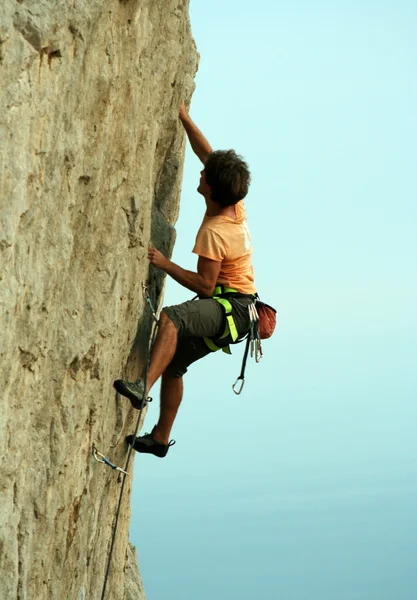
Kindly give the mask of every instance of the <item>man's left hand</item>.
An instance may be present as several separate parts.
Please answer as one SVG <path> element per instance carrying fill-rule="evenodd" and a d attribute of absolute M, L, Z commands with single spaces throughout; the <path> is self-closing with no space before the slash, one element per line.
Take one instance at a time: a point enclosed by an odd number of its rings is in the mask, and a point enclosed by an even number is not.
<path fill-rule="evenodd" d="M 167 258 L 152 245 L 151 245 L 148 250 L 148 258 L 151 264 L 157 268 L 164 270 L 167 265 L 168 265 L 169 261 Z"/>

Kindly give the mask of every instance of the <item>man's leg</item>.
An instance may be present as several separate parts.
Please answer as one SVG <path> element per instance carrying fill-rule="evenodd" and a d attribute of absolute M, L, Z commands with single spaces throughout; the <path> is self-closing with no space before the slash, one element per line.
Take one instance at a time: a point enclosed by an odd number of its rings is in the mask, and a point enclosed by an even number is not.
<path fill-rule="evenodd" d="M 165 312 L 161 312 L 159 320 L 157 336 L 154 343 L 150 360 L 147 383 L 147 389 L 144 391 L 144 379 L 139 378 L 135 381 L 131 382 L 121 379 L 116 380 L 113 385 L 120 394 L 130 399 L 133 407 L 140 411 L 142 404 L 142 399 L 148 397 L 149 391 L 156 381 L 161 375 L 171 361 L 175 354 L 178 338 L 177 328 L 171 319 Z"/>
<path fill-rule="evenodd" d="M 208 299 L 200 301 L 191 301 L 172 307 L 168 307 L 161 313 L 159 330 L 152 353 L 148 375 L 147 393 L 162 374 L 160 414 L 157 424 L 150 433 L 134 438 L 129 435 L 126 439 L 129 444 L 133 444 L 135 450 L 142 453 L 149 453 L 159 457 L 165 457 L 173 441 L 168 439 L 182 399 L 183 391 L 182 377 L 186 372 L 189 365 L 211 353 L 203 338 L 215 335 L 224 329 L 224 311 L 216 301 Z M 133 396 L 132 404 L 143 395 L 143 384 L 140 380 L 131 384 L 122 380 L 116 380 L 115 387 L 118 391 L 130 398 Z M 141 385 L 141 394 L 131 394 L 131 387 L 140 388 L 139 381 Z"/>
<path fill-rule="evenodd" d="M 165 372 L 162 376 L 161 385 L 160 408 L 160 414 L 158 422 L 154 428 L 152 434 L 153 438 L 158 442 L 164 444 L 168 444 L 172 427 L 183 396 L 183 381 L 182 377 L 175 377 Z"/>
<path fill-rule="evenodd" d="M 205 336 L 210 337 L 216 335 L 224 329 L 224 312 L 219 303 L 211 299 L 190 301 L 163 309 L 160 318 L 158 332 L 152 351 L 149 367 L 146 391 L 142 379 L 138 379 L 134 382 L 129 382 L 122 379 L 116 380 L 113 385 L 118 392 L 129 399 L 134 407 L 139 410 L 142 404 L 142 398 L 148 396 L 150 390 L 159 377 L 164 373 L 165 380 L 161 390 L 161 416 L 155 429 L 157 437 L 167 439 L 182 398 L 182 383 L 181 379 L 190 364 L 211 352 L 203 340 Z"/>
<path fill-rule="evenodd" d="M 169 440 L 170 433 L 182 399 L 183 391 L 183 376 L 186 372 L 189 365 L 211 353 L 207 346 L 202 338 L 183 338 L 179 337 L 174 357 L 162 375 L 160 413 L 157 425 L 153 429 L 151 434 L 146 434 L 135 439 L 130 435 L 126 439 L 129 444 L 133 444 L 135 450 L 139 452 L 150 453 L 160 457 L 166 456 L 170 445 L 175 442 Z"/>
<path fill-rule="evenodd" d="M 151 388 L 164 371 L 171 361 L 174 356 L 177 345 L 178 335 L 176 327 L 170 318 L 162 311 L 160 315 L 158 330 L 157 336 L 152 351 L 149 368 L 146 395 L 147 397 Z"/>
<path fill-rule="evenodd" d="M 193 363 L 212 353 L 202 338 L 183 338 L 179 337 L 176 352 L 171 362 L 162 375 L 160 403 L 160 414 L 157 424 L 154 428 L 152 434 L 153 438 L 158 442 L 164 444 L 168 444 L 171 431 L 177 412 L 182 400 L 183 392 L 183 375 L 187 372 L 187 368 Z"/>
<path fill-rule="evenodd" d="M 179 337 L 178 332 L 183 336 L 200 338 L 213 336 L 222 328 L 224 315 L 223 310 L 216 301 L 210 299 L 202 301 L 191 301 L 164 309 L 160 316 L 158 332 L 152 352 L 148 376 L 147 395 L 154 384 L 170 363 L 175 354 Z M 197 357 L 191 356 L 187 357 L 187 366 L 202 356 Z"/>

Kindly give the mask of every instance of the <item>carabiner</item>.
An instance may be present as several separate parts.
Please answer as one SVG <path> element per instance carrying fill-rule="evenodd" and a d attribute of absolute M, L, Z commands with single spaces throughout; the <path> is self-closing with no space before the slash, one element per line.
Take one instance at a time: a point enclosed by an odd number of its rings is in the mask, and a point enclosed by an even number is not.
<path fill-rule="evenodd" d="M 262 347 L 260 338 L 257 338 L 256 342 L 256 346 L 255 359 L 256 363 L 259 363 L 261 360 L 263 356 Z"/>
<path fill-rule="evenodd" d="M 245 378 L 238 377 L 234 384 L 233 383 L 232 388 L 235 394 L 238 395 L 242 392 L 244 386 L 245 380 Z M 241 380 L 241 384 L 239 389 L 238 390 L 237 392 L 236 387 L 236 386 L 239 380 Z"/>
<path fill-rule="evenodd" d="M 256 310 L 254 304 L 250 304 L 249 307 L 250 322 L 252 323 L 257 321 L 258 319 Z"/>

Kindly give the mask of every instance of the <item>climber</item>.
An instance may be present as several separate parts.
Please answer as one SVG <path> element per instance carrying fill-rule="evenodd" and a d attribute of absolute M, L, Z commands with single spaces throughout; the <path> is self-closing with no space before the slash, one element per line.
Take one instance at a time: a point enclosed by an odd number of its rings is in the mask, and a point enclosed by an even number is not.
<path fill-rule="evenodd" d="M 170 439 L 170 434 L 183 394 L 183 377 L 189 365 L 221 347 L 226 350 L 229 344 L 245 336 L 250 327 L 249 308 L 256 293 L 253 270 L 251 262 L 252 248 L 243 200 L 248 191 L 250 176 L 247 164 L 233 150 L 213 151 L 207 140 L 192 120 L 182 102 L 179 116 L 193 150 L 204 165 L 197 190 L 205 198 L 206 212 L 197 236 L 193 252 L 198 255 L 197 272 L 188 271 L 175 264 L 164 256 L 153 246 L 149 247 L 148 258 L 151 264 L 165 272 L 181 285 L 198 295 L 199 299 L 163 308 L 160 316 L 158 332 L 151 355 L 146 391 L 142 379 L 132 382 L 119 379 L 114 382 L 115 389 L 122 395 L 129 398 L 134 408 L 140 410 L 143 398 L 147 398 L 154 383 L 162 376 L 159 420 L 150 433 L 136 438 L 133 445 L 136 451 L 164 457 L 174 441 Z M 127 436 L 127 442 L 132 445 L 134 436 Z"/>

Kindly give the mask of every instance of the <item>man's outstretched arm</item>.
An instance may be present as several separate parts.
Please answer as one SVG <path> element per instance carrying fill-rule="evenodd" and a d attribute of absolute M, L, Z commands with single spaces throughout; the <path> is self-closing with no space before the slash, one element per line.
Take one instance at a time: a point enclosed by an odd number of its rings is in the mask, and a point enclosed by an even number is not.
<path fill-rule="evenodd" d="M 213 151 L 208 141 L 192 120 L 188 113 L 184 103 L 182 103 L 180 107 L 179 117 L 186 131 L 189 141 L 194 152 L 202 162 L 204 164 L 205 164 L 210 153 Z"/>
<path fill-rule="evenodd" d="M 210 297 L 216 285 L 221 265 L 221 261 L 216 261 L 200 256 L 198 260 L 197 272 L 188 271 L 166 258 L 155 248 L 151 246 L 148 251 L 148 257 L 151 263 L 156 267 L 164 271 L 180 284 L 190 290 L 202 297 Z"/>

